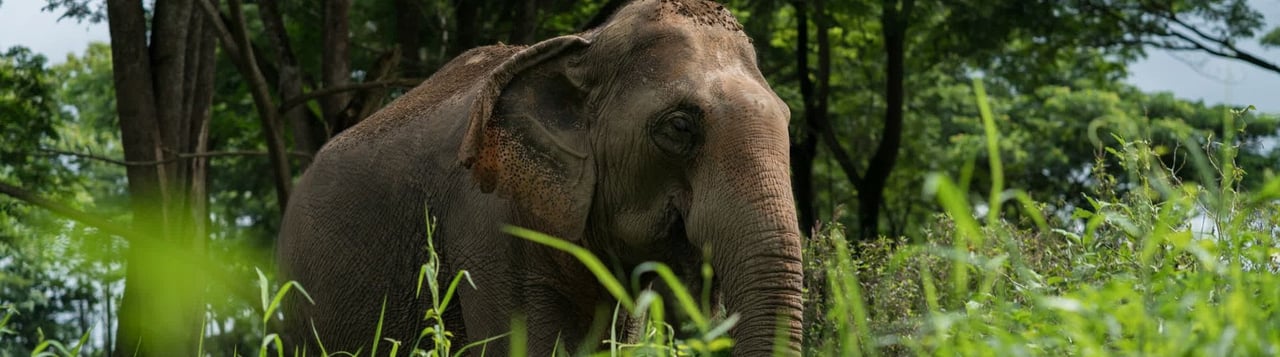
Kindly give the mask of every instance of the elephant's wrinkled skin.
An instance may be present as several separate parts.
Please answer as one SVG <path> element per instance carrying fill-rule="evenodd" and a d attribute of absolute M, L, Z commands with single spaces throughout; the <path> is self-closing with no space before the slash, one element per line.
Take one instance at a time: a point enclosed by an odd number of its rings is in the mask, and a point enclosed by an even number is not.
<path fill-rule="evenodd" d="M 697 282 L 698 263 L 706 250 L 716 275 L 714 284 L 728 313 L 742 314 L 733 331 L 736 355 L 759 355 L 771 351 L 780 322 L 791 352 L 799 353 L 801 334 L 801 252 L 788 173 L 788 109 L 759 74 L 752 45 L 730 13 L 717 4 L 700 0 L 635 0 L 600 27 L 584 33 L 550 39 L 526 48 L 500 45 L 478 48 L 460 55 L 424 83 L 327 144 L 303 176 L 287 209 L 277 249 L 282 278 L 301 282 L 316 304 L 290 298 L 283 333 L 291 344 L 316 352 L 315 335 L 328 351 L 369 349 L 385 296 L 384 337 L 412 344 L 423 327 L 427 297 L 415 297 L 419 268 L 425 261 L 425 210 L 439 218 L 435 245 L 443 261 L 443 278 L 465 268 L 479 289 L 463 285 L 447 317 L 458 338 L 455 346 L 508 332 L 511 317 L 521 312 L 528 318 L 530 355 L 547 355 L 560 338 L 572 350 L 592 329 L 593 320 L 608 321 L 614 301 L 580 263 L 568 255 L 499 232 L 507 224 L 539 230 L 586 247 L 622 273 L 645 261 L 664 261 Z M 506 351 L 504 339 L 490 344 L 488 352 Z"/>

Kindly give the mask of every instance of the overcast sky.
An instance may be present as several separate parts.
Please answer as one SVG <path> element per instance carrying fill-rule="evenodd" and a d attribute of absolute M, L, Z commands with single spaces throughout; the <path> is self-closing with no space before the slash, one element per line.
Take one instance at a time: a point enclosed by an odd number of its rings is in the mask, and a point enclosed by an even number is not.
<path fill-rule="evenodd" d="M 1280 113 L 1280 74 L 1263 70 L 1239 61 L 1222 59 L 1201 53 L 1183 52 L 1150 51 L 1149 57 L 1130 66 L 1129 82 L 1148 92 L 1169 91 L 1182 98 L 1203 100 L 1208 103 L 1230 103 L 1236 105 L 1254 105 L 1263 112 Z M 0 0 L 0 51 L 16 45 L 22 45 L 44 54 L 54 63 L 62 63 L 68 53 L 81 53 L 90 41 L 109 41 L 109 35 L 105 24 L 92 25 L 69 20 L 58 21 L 58 14 L 40 11 L 46 0 Z M 1265 31 L 1280 25 L 1280 0 L 1249 0 L 1250 5 L 1261 12 L 1266 20 Z M 1240 44 L 1242 48 L 1272 63 L 1280 63 L 1280 49 L 1263 50 L 1255 39 Z"/>

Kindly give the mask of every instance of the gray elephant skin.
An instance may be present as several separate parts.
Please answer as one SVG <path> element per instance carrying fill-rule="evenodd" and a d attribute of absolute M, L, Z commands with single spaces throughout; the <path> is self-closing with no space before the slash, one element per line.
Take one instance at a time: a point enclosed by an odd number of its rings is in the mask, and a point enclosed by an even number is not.
<path fill-rule="evenodd" d="M 471 49 L 451 61 L 425 82 L 327 143 L 301 178 L 285 212 L 277 249 L 281 278 L 299 282 L 315 301 L 287 298 L 281 330 L 289 349 L 319 353 L 318 338 L 327 351 L 368 351 L 385 301 L 381 336 L 412 345 L 424 327 L 429 294 L 415 295 L 420 267 L 427 261 L 425 211 L 438 218 L 434 244 L 442 262 L 442 280 L 463 269 L 469 272 L 477 288 L 463 284 L 445 315 L 457 347 L 509 332 L 512 316 L 525 316 L 530 356 L 548 356 L 555 347 L 599 349 L 599 325 L 609 321 L 615 301 L 581 263 L 567 254 L 501 232 L 505 225 L 527 227 L 586 248 L 624 276 L 640 263 L 657 260 L 673 266 L 696 289 L 704 256 L 715 271 L 713 286 L 726 313 L 741 316 L 732 331 L 734 355 L 761 355 L 771 352 L 780 333 L 792 355 L 801 352 L 801 246 L 789 177 L 788 109 L 767 84 L 756 65 L 754 48 L 733 16 L 719 4 L 700 0 L 638 0 L 626 5 L 601 26 L 582 33 L 549 39 L 528 47 L 499 45 Z M 506 354 L 506 338 L 492 341 L 485 349 L 492 355 Z"/>

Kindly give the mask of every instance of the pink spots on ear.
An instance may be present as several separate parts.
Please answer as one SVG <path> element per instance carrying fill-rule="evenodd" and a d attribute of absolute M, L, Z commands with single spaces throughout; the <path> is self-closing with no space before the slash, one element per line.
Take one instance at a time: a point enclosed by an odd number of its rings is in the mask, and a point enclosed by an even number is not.
<path fill-rule="evenodd" d="M 496 118 L 485 130 L 483 144 L 473 166 L 473 176 L 483 192 L 494 192 L 500 197 L 511 200 L 519 206 L 522 213 L 533 219 L 537 226 L 532 228 L 566 239 L 577 240 L 581 232 L 574 232 L 573 227 L 577 226 L 579 217 L 586 212 L 575 212 L 581 209 L 574 204 L 569 181 L 554 159 L 540 152 L 538 148 L 531 147 L 524 134 L 508 130 L 501 119 Z"/>

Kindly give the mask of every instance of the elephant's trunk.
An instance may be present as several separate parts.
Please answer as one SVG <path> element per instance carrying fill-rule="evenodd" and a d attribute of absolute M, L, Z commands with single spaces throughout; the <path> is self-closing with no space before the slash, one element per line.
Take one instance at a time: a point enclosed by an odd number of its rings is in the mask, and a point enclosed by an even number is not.
<path fill-rule="evenodd" d="M 734 355 L 767 355 L 773 351 L 778 334 L 782 334 L 787 344 L 783 349 L 796 356 L 800 353 L 802 313 L 802 277 L 801 244 L 790 181 L 785 125 L 779 128 L 762 125 L 724 144 L 730 150 L 710 150 L 715 157 L 699 165 L 687 224 L 691 242 L 710 249 L 712 267 L 719 281 L 723 301 L 729 314 L 739 313 L 741 318 L 730 334 L 735 340 Z"/>

